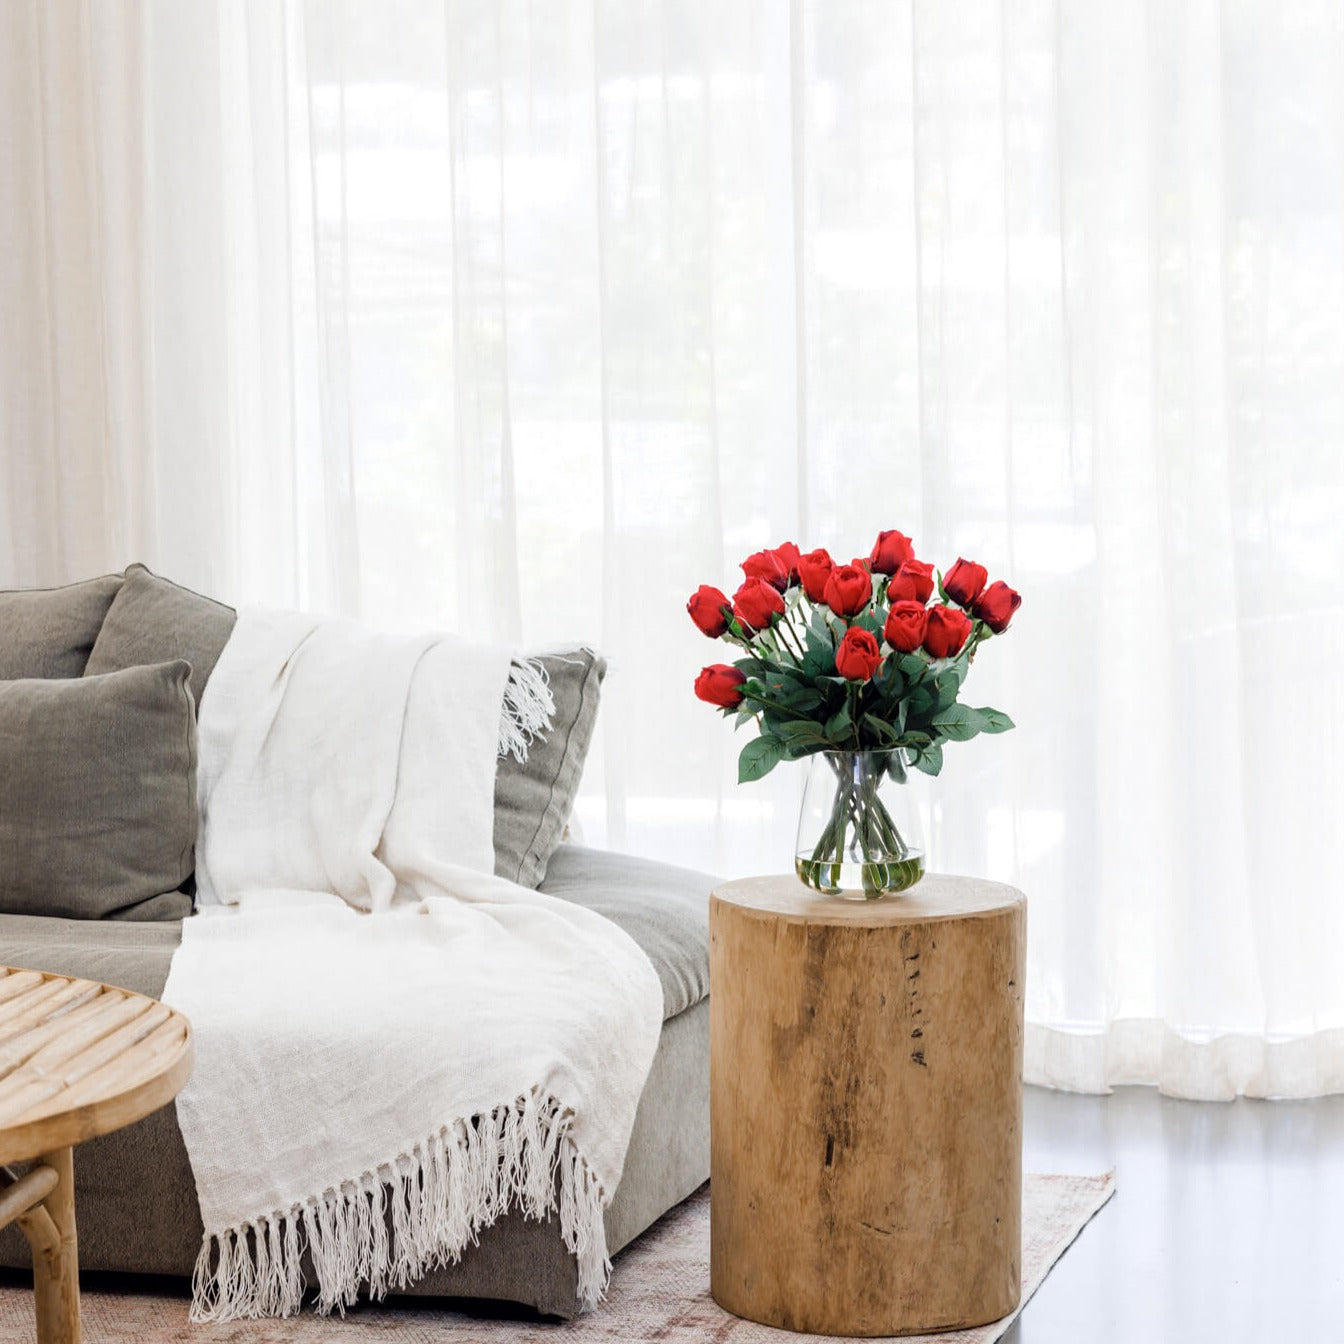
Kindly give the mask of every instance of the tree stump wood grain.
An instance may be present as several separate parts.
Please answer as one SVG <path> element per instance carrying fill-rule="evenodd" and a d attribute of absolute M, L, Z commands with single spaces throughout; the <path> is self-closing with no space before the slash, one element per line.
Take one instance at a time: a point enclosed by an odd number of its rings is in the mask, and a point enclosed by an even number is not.
<path fill-rule="evenodd" d="M 717 1302 L 736 1315 L 789 1330 L 876 1337 L 968 1327 L 999 1319 L 1017 1306 L 1020 1292 L 1021 1144 L 1025 898 L 1012 887 L 972 879 L 931 875 L 900 897 L 865 903 L 817 896 L 792 877 L 746 879 L 721 885 L 711 896 L 711 1288 Z"/>

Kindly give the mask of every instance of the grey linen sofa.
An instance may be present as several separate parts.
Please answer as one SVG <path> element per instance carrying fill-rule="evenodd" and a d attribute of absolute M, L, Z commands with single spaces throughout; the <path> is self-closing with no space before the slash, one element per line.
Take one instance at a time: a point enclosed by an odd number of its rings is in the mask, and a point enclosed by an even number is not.
<path fill-rule="evenodd" d="M 496 870 L 550 894 L 589 907 L 621 926 L 643 949 L 660 977 L 664 999 L 664 1029 L 636 1116 L 625 1169 L 606 1216 L 609 1249 L 613 1254 L 708 1179 L 708 894 L 714 880 L 700 873 L 564 842 L 562 837 L 590 738 L 604 664 L 585 649 L 546 655 L 557 706 L 555 731 L 524 767 L 501 761 L 496 788 Z M 91 677 L 182 658 L 189 662 L 193 699 L 199 701 L 235 616 L 230 610 L 133 566 L 126 574 L 43 592 L 0 592 L 0 771 L 7 751 L 21 750 L 4 721 L 17 699 L 23 725 L 34 721 L 28 698 L 52 691 L 37 680 Z M 172 1106 L 136 1125 L 81 1146 L 76 1163 L 76 1205 L 82 1269 L 187 1277 L 203 1236 L 193 1178 Z M 80 976 L 159 996 L 192 901 L 192 880 L 108 911 L 91 898 L 97 918 L 78 917 L 78 898 L 64 897 L 55 913 L 44 913 L 38 900 L 7 888 L 0 872 L 0 964 Z M 407 1290 L 418 1295 L 504 1300 L 562 1318 L 577 1312 L 577 1272 L 554 1218 L 540 1223 L 511 1212 L 483 1233 L 458 1262 L 431 1273 Z M 31 800 L 0 779 L 0 841 L 14 843 L 16 826 L 27 824 Z M 0 1265 L 22 1269 L 31 1263 L 29 1246 L 13 1227 L 0 1232 Z"/>

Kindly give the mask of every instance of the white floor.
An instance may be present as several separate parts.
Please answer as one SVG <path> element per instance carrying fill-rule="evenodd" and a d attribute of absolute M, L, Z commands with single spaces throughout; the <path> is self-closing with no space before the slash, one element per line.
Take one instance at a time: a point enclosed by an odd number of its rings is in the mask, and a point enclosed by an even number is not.
<path fill-rule="evenodd" d="M 1193 1103 L 1164 1098 L 1149 1088 L 1125 1088 L 1108 1097 L 1086 1097 L 1027 1088 L 1025 1111 L 1025 1168 L 1036 1171 L 1117 1171 L 1117 1193 L 1057 1265 L 1004 1338 L 1005 1344 L 1340 1344 L 1344 1339 L 1344 1096 L 1304 1102 Z"/>

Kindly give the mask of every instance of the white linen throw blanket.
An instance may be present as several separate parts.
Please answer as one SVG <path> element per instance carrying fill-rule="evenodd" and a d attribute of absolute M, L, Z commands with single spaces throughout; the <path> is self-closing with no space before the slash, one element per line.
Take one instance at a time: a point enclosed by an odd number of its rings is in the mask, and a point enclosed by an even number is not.
<path fill-rule="evenodd" d="M 438 637 L 404 638 L 294 613 L 243 612 L 213 674 L 200 719 L 199 914 L 185 922 L 163 997 L 188 1015 L 195 1033 L 196 1069 L 176 1102 L 206 1232 L 194 1282 L 193 1320 L 293 1314 L 303 1300 L 302 1254 L 310 1253 L 321 1311 L 351 1305 L 362 1288 L 376 1297 L 458 1257 L 484 1227 L 512 1208 L 538 1219 L 557 1208 L 563 1241 L 577 1256 L 580 1301 L 595 1304 L 610 1272 L 602 1213 L 620 1177 L 636 1107 L 662 1026 L 662 995 L 654 968 L 626 933 L 593 912 L 493 876 L 493 790 L 497 750 L 524 751 L 549 691 L 511 667 L 508 654 Z"/>

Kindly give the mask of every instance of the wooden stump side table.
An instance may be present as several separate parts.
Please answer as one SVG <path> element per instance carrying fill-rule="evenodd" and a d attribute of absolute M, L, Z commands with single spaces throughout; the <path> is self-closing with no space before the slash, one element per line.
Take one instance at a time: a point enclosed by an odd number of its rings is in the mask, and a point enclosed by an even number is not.
<path fill-rule="evenodd" d="M 717 1303 L 738 1316 L 795 1331 L 867 1337 L 965 1328 L 999 1319 L 1017 1306 L 1020 1293 L 1022 1070 L 1026 899 L 1011 886 L 932 874 L 902 896 L 867 902 L 817 896 L 792 876 L 744 879 L 719 886 L 711 896 L 711 1289 Z"/>
<path fill-rule="evenodd" d="M 79 1344 L 81 1334 L 72 1145 L 132 1124 L 170 1101 L 187 1081 L 194 1059 L 190 1028 L 184 1016 L 152 998 L 96 982 L 33 971 L 0 967 L 0 1227 L 16 1221 L 33 1249 L 38 1344 Z M 33 1167 L 17 1176 L 7 1164 L 33 1160 Z"/>

